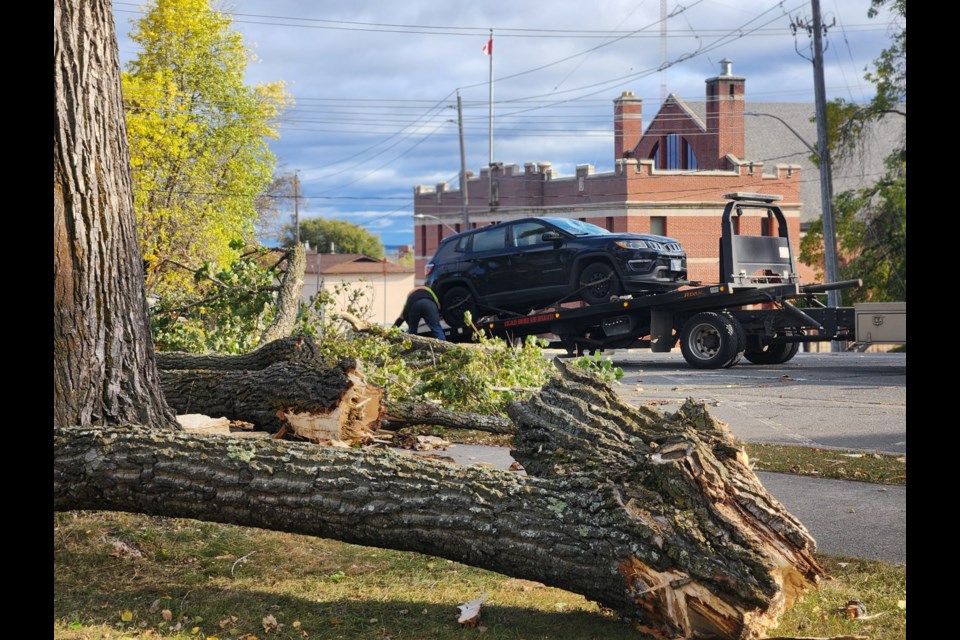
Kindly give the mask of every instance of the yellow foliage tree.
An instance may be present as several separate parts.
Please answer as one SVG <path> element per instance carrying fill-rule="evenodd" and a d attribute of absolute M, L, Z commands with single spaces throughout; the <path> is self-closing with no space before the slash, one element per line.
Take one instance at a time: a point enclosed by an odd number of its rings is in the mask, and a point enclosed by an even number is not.
<path fill-rule="evenodd" d="M 256 196 L 270 183 L 276 161 L 266 141 L 277 136 L 276 123 L 290 100 L 282 82 L 245 86 L 244 73 L 253 56 L 238 33 L 231 30 L 231 17 L 212 9 L 209 0 L 152 0 L 131 36 L 142 50 L 127 66 L 122 79 L 130 150 L 139 241 L 147 267 L 147 289 L 159 293 L 189 284 L 189 272 L 168 268 L 172 263 L 197 268 L 207 261 L 224 265 L 236 258 L 238 247 L 254 238 Z"/>

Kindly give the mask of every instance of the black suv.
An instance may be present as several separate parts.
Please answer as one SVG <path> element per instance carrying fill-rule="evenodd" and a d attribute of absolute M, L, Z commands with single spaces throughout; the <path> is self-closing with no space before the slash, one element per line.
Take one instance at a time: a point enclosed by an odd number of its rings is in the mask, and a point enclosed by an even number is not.
<path fill-rule="evenodd" d="M 608 302 L 612 296 L 624 293 L 647 293 L 671 290 L 686 283 L 687 267 L 686 255 L 676 240 L 662 236 L 630 233 L 613 233 L 595 225 L 572 219 L 529 217 L 479 228 L 451 236 L 443 240 L 426 268 L 426 284 L 437 294 L 445 321 L 452 327 L 463 327 L 463 312 L 469 310 L 475 319 L 492 314 L 525 314 L 532 310 L 562 302 L 581 300 L 593 305 Z"/>

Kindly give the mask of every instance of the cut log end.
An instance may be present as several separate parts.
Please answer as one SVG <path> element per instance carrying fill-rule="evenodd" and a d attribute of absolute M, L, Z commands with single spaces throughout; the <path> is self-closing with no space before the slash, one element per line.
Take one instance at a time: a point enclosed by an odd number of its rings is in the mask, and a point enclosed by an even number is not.
<path fill-rule="evenodd" d="M 359 372 L 354 368 L 349 368 L 345 371 L 349 383 L 340 395 L 340 400 L 336 406 L 326 411 L 299 412 L 291 410 L 282 410 L 277 413 L 278 417 L 287 423 L 287 432 L 314 443 L 338 446 L 347 446 L 366 443 L 372 440 L 380 422 L 382 391 L 379 387 L 367 383 Z"/>

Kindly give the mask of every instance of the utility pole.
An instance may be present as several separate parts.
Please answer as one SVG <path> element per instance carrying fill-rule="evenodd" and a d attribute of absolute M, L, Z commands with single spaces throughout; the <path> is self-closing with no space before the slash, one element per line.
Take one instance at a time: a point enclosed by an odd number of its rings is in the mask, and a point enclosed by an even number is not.
<path fill-rule="evenodd" d="M 817 143 L 819 162 L 823 238 L 824 244 L 825 278 L 827 284 L 838 281 L 835 227 L 832 206 L 833 195 L 831 158 L 829 149 L 823 59 L 823 33 L 826 28 L 822 23 L 820 7 L 820 0 L 811 0 L 812 26 L 797 20 L 795 25 L 806 29 L 813 39 L 813 56 L 816 121 L 818 138 Z M 842 300 L 840 290 L 827 291 L 828 306 L 839 307 Z M 834 340 L 831 344 L 831 351 L 841 351 L 841 344 Z"/>
<path fill-rule="evenodd" d="M 457 94 L 457 107 L 461 166 L 460 175 L 460 186 L 462 205 L 462 230 L 465 231 L 469 229 L 468 196 L 464 140 L 462 109 L 462 102 L 460 94 L 458 89 Z"/>
<path fill-rule="evenodd" d="M 301 240 L 300 236 L 299 217 L 299 186 L 298 171 L 295 171 L 293 180 L 294 188 L 294 209 L 295 231 L 295 241 L 298 246 Z"/>

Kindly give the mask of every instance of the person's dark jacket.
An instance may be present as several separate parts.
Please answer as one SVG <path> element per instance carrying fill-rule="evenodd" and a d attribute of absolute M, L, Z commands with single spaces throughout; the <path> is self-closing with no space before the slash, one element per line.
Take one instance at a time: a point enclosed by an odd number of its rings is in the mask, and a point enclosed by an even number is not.
<path fill-rule="evenodd" d="M 432 300 L 440 309 L 440 304 L 436 295 L 429 287 L 423 286 L 416 286 L 408 295 L 400 315 L 396 320 L 393 326 L 398 327 L 404 322 L 410 307 L 419 300 L 427 299 Z"/>

